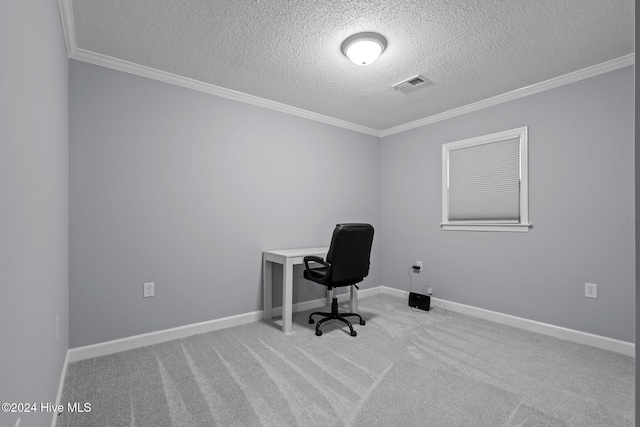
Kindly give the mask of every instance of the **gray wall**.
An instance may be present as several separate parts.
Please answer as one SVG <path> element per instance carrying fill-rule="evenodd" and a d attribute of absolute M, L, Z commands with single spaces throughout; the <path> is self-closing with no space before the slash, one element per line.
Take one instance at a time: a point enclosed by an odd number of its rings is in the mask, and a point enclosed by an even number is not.
<path fill-rule="evenodd" d="M 381 228 L 380 235 L 382 284 L 400 289 L 408 288 L 407 269 L 417 260 L 424 261 L 424 272 L 413 277 L 419 289 L 426 283 L 434 288 L 434 297 L 630 342 L 635 342 L 634 321 L 635 260 L 634 255 L 634 68 L 626 68 L 409 131 L 383 138 L 381 145 Z M 440 229 L 441 215 L 441 147 L 444 143 L 518 127 L 529 126 L 530 190 L 530 218 L 534 228 L 529 233 L 445 232 Z M 599 299 L 584 298 L 584 282 L 597 283 Z"/>
<path fill-rule="evenodd" d="M 68 63 L 57 1 L 39 0 L 35 1 L 3 1 L 0 5 L 0 338 L 0 402 L 54 402 L 68 342 Z M 50 425 L 53 414 L 0 414 L 0 425 L 14 426 L 17 419 L 21 419 L 21 426 Z M 56 319 L 59 315 L 60 340 L 56 342 Z"/>
<path fill-rule="evenodd" d="M 637 66 L 635 69 L 635 172 L 635 219 L 636 223 L 635 234 L 636 289 L 635 287 L 636 295 L 635 299 L 636 309 L 635 313 L 636 317 L 635 323 L 636 331 L 635 330 L 636 343 L 640 342 L 640 262 L 637 255 L 640 254 L 640 155 L 640 126 L 638 122 L 638 114 L 640 111 L 640 89 L 637 82 L 640 82 L 640 70 Z M 635 380 L 635 413 L 640 415 L 640 372 L 636 367 Z M 640 45 L 640 29 L 636 24 L 635 31 L 635 46 Z M 640 17 L 640 8 L 636 7 L 635 12 L 636 22 L 638 22 Z M 635 350 L 636 362 L 640 357 L 640 349 L 636 345 Z M 640 416 L 636 415 L 635 425 L 640 427 Z M 637 65 L 637 51 L 635 57 Z"/>
<path fill-rule="evenodd" d="M 70 68 L 70 184 L 70 291 L 71 347 L 76 347 L 192 323 L 205 321 L 262 309 L 261 254 L 266 249 L 328 245 L 335 223 L 355 221 L 370 222 L 377 228 L 379 220 L 379 139 L 358 133 L 72 60 Z M 293 302 L 322 296 L 319 286 L 303 280 L 297 270 Z M 379 286 L 378 243 L 374 243 L 372 270 L 363 287 Z M 142 283 L 155 281 L 155 297 L 142 299 Z"/>
<path fill-rule="evenodd" d="M 414 278 L 416 287 L 429 284 L 440 298 L 626 341 L 634 342 L 634 195 L 632 66 L 627 68 L 410 131 L 379 139 L 71 60 L 71 347 L 75 347 L 261 309 L 260 253 L 264 249 L 326 244 L 334 223 L 345 221 L 369 221 L 377 228 L 373 270 L 364 287 L 384 285 L 406 290 L 408 283 L 407 270 L 417 259 L 425 262 L 425 271 Z M 525 125 L 530 127 L 530 215 L 534 228 L 529 234 L 440 231 L 440 144 Z M 296 272 L 295 302 L 321 296 L 317 287 L 302 280 L 299 268 Z M 599 283 L 599 300 L 584 299 L 584 282 Z M 142 299 L 141 290 L 143 281 L 156 282 L 156 298 Z"/>

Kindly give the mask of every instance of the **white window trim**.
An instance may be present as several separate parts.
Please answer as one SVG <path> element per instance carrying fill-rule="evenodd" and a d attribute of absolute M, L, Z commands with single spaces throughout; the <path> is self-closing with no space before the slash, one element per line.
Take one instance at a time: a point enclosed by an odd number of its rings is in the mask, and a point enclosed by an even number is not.
<path fill-rule="evenodd" d="M 532 226 L 529 222 L 528 207 L 528 127 L 523 127 L 449 143 L 442 144 L 442 221 L 441 226 L 443 230 L 478 231 L 517 232 L 528 232 Z M 449 221 L 448 167 L 449 161 L 449 152 L 452 150 L 495 142 L 518 137 L 520 145 L 520 222 L 494 221 Z"/>

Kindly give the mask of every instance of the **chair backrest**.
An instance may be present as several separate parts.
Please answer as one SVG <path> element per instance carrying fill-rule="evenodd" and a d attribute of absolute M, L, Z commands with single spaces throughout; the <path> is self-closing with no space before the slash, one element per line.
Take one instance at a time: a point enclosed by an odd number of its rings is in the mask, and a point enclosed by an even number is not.
<path fill-rule="evenodd" d="M 372 226 L 368 224 L 349 223 L 351 224 L 338 224 L 334 230 L 326 261 L 331 264 L 332 270 L 332 274 L 331 281 L 335 283 L 347 281 L 354 279 L 362 279 L 368 275 L 370 263 L 370 254 L 372 245 L 374 230 Z"/>

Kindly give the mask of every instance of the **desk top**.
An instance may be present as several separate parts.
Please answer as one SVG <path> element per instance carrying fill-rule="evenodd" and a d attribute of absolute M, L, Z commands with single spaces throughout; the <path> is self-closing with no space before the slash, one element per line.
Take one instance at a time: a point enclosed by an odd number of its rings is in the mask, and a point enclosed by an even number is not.
<path fill-rule="evenodd" d="M 263 254 L 274 255 L 287 258 L 293 258 L 302 257 L 310 255 L 326 255 L 330 247 L 314 247 L 312 248 L 281 249 L 264 251 Z"/>

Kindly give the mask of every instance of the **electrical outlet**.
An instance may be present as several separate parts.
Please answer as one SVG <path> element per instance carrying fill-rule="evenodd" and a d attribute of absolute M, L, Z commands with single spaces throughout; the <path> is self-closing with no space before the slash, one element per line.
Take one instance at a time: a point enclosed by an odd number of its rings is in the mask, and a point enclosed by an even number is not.
<path fill-rule="evenodd" d="M 154 282 L 146 282 L 148 283 L 144 283 L 143 290 L 143 297 L 145 298 L 154 296 L 154 289 L 155 285 Z"/>
<path fill-rule="evenodd" d="M 587 283 L 585 283 L 585 297 L 590 298 L 598 298 L 597 293 L 597 284 Z"/>
<path fill-rule="evenodd" d="M 422 271 L 422 267 L 423 265 L 422 261 L 416 261 L 416 265 L 418 266 L 418 270 L 419 272 Z"/>
<path fill-rule="evenodd" d="M 427 287 L 427 295 L 430 296 L 433 294 L 433 288 L 431 287 Z"/>

